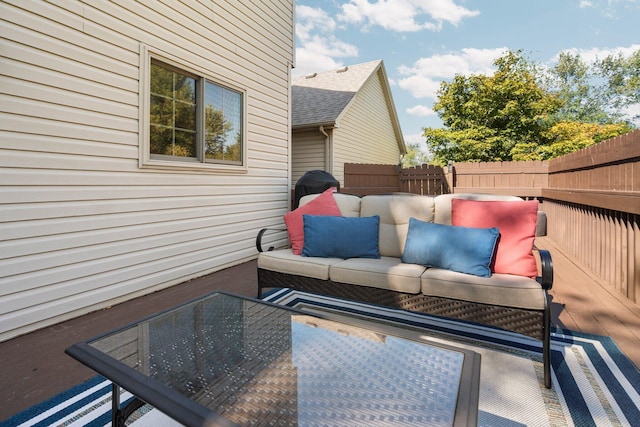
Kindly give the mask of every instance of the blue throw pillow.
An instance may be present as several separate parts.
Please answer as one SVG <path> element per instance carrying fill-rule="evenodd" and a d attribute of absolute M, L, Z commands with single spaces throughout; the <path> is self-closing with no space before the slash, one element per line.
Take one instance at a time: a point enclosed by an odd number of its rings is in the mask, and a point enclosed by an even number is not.
<path fill-rule="evenodd" d="M 332 257 L 345 259 L 350 258 L 380 258 L 379 249 L 379 216 L 365 217 L 320 216 L 304 214 L 303 218 L 304 228 L 304 245 L 301 256 Z"/>
<path fill-rule="evenodd" d="M 421 221 L 414 218 L 410 218 L 408 233 L 402 257 L 403 262 L 451 270 L 488 278 L 491 274 L 490 266 L 499 234 L 498 228 L 476 228 L 457 226 L 452 226 Z"/>

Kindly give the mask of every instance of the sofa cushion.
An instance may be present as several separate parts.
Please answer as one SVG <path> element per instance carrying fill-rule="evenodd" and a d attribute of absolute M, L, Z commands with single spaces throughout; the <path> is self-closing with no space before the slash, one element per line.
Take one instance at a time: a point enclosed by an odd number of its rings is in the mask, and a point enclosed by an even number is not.
<path fill-rule="evenodd" d="M 493 305 L 527 309 L 543 310 L 545 306 L 545 295 L 539 283 L 528 277 L 504 274 L 494 274 L 489 278 L 484 278 L 472 275 L 436 268 L 429 268 L 423 274 L 421 279 L 422 287 L 422 293 L 426 295 L 457 299 Z"/>
<path fill-rule="evenodd" d="M 492 271 L 498 273 L 519 275 L 529 277 L 537 276 L 537 265 L 532 251 L 535 237 L 536 229 L 538 204 L 537 200 L 525 201 L 478 201 L 453 199 L 452 204 L 452 225 L 471 227 L 497 227 L 500 231 L 496 252 L 492 266 Z"/>
<path fill-rule="evenodd" d="M 341 213 L 334 199 L 333 195 L 335 188 L 329 188 L 311 201 L 284 215 L 284 219 L 287 229 L 293 253 L 298 255 L 301 254 L 304 244 L 303 214 L 340 216 Z"/>
<path fill-rule="evenodd" d="M 303 218 L 304 224 L 304 246 L 301 255 L 309 257 L 333 257 L 346 259 L 358 257 L 363 258 L 380 258 L 378 245 L 379 225 L 379 216 L 366 217 L 318 216 L 304 214 Z"/>
<path fill-rule="evenodd" d="M 365 286 L 415 294 L 419 294 L 421 287 L 421 275 L 425 271 L 425 267 L 419 265 L 402 263 L 399 258 L 383 256 L 379 259 L 352 258 L 331 265 L 329 274 L 332 281 Z"/>
<path fill-rule="evenodd" d="M 404 249 L 410 218 L 415 218 L 422 221 L 433 222 L 434 197 L 408 194 L 393 194 L 391 195 L 369 195 L 362 198 L 361 207 L 361 217 L 376 215 L 380 216 L 379 247 L 381 256 L 401 257 Z"/>
<path fill-rule="evenodd" d="M 406 242 L 402 258 L 403 262 L 447 269 L 459 272 L 485 277 L 492 276 L 490 267 L 499 233 L 497 228 L 479 228 L 461 227 L 425 222 L 411 218 Z"/>
<path fill-rule="evenodd" d="M 329 267 L 333 264 L 344 260 L 337 258 L 304 257 L 294 254 L 291 249 L 279 249 L 279 250 L 260 252 L 258 259 L 258 268 L 283 273 L 309 277 L 324 280 L 329 280 Z"/>

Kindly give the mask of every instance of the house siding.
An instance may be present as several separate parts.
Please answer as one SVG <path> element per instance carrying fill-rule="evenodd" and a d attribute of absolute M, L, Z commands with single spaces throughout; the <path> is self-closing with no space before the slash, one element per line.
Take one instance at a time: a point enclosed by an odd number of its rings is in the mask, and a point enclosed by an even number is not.
<path fill-rule="evenodd" d="M 317 130 L 313 131 L 296 132 L 293 134 L 292 155 L 292 188 L 297 182 L 304 173 L 311 170 L 327 170 L 325 161 L 326 155 L 325 136 Z"/>
<path fill-rule="evenodd" d="M 255 235 L 260 228 L 277 225 L 288 208 L 290 185 L 289 161 L 290 139 L 290 66 L 293 62 L 293 0 L 232 2 L 202 1 L 140 3 L 132 1 L 91 2 L 61 1 L 25 1 L 0 4 L 1 36 L 0 115 L 0 341 L 255 258 Z M 224 82 L 247 91 L 247 169 L 237 173 L 139 169 L 141 44 L 163 52 Z M 274 235 L 271 239 L 284 240 L 286 236 Z"/>
<path fill-rule="evenodd" d="M 355 99 L 339 122 L 338 127 L 334 130 L 333 159 L 333 175 L 344 186 L 344 163 L 397 164 L 400 160 L 400 149 L 397 142 L 397 138 L 393 125 L 393 114 L 387 98 L 385 97 L 382 83 L 383 73 L 379 70 L 375 75 L 374 73 L 357 94 Z"/>

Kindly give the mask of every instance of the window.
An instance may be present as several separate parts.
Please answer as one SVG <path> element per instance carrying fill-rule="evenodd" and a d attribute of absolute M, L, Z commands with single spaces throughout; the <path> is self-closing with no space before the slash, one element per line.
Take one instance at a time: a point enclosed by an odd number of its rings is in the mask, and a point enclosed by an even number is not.
<path fill-rule="evenodd" d="M 142 163 L 145 166 L 214 168 L 224 166 L 239 168 L 245 166 L 244 117 L 244 93 L 164 62 L 151 58 L 149 72 L 148 102 L 149 110 L 146 133 L 148 137 Z"/>

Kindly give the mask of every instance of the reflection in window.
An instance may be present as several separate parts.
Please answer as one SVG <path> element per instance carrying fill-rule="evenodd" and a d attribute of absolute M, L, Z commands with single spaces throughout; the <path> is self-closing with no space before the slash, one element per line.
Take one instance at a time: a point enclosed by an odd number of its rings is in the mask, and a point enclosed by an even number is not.
<path fill-rule="evenodd" d="M 217 163 L 242 164 L 242 113 L 242 93 L 216 84 L 199 77 L 191 75 L 156 61 L 151 62 L 150 99 L 150 153 L 153 158 L 157 158 Z"/>
<path fill-rule="evenodd" d="M 150 146 L 151 154 L 155 154 L 179 157 L 197 157 L 196 142 L 196 79 L 175 71 L 152 64 L 151 71 L 150 120 Z"/>
<path fill-rule="evenodd" d="M 210 159 L 234 161 L 238 162 L 242 159 L 240 149 L 241 143 L 241 94 L 207 81 L 205 89 L 205 158 Z"/>

